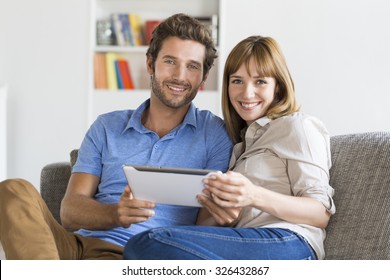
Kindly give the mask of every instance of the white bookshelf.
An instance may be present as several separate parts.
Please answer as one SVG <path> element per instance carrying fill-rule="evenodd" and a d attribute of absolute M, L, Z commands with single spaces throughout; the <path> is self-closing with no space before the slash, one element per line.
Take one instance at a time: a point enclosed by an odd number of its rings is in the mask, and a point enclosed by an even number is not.
<path fill-rule="evenodd" d="M 138 46 L 134 47 L 130 46 L 103 46 L 97 45 L 96 34 L 96 21 L 100 19 L 108 18 L 111 13 L 137 13 L 141 18 L 142 22 L 155 19 L 162 20 L 176 13 L 185 13 L 197 17 L 219 15 L 219 0 L 197 0 L 193 1 L 173 0 L 90 0 L 90 44 L 89 67 L 88 113 L 88 126 L 95 120 L 97 116 L 103 113 L 115 110 L 135 108 L 150 96 L 149 81 L 149 76 L 146 70 L 146 56 L 147 46 Z M 96 90 L 94 86 L 94 73 L 93 62 L 94 54 L 98 52 L 114 52 L 119 54 L 129 62 L 132 76 L 136 90 Z M 212 68 L 205 86 L 204 90 L 200 91 L 194 101 L 197 106 L 203 109 L 209 109 L 220 116 L 220 111 L 219 78 L 221 65 L 217 58 Z"/>

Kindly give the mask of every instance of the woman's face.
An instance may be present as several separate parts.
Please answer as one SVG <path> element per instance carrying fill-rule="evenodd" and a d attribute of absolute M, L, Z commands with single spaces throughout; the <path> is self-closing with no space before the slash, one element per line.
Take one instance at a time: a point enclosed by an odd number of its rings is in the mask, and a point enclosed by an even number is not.
<path fill-rule="evenodd" d="M 257 73 L 256 66 L 254 59 L 250 59 L 249 64 L 249 74 L 244 63 L 241 65 L 237 72 L 231 74 L 229 78 L 229 88 L 228 86 L 229 97 L 233 107 L 242 119 L 246 121 L 247 125 L 249 125 L 254 121 L 264 116 L 273 100 L 275 91 L 276 82 L 274 78 L 270 77 L 262 77 Z"/>

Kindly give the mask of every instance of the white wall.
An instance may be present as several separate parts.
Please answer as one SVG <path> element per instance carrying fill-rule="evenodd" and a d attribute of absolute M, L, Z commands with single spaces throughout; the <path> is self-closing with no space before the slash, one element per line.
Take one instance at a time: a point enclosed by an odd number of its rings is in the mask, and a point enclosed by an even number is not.
<path fill-rule="evenodd" d="M 0 181 L 1 181 L 7 178 L 7 132 L 6 134 L 7 128 L 7 119 L 6 121 L 7 114 L 7 110 L 6 106 L 7 100 L 7 86 L 5 85 L 0 85 Z"/>
<path fill-rule="evenodd" d="M 223 0 L 227 16 L 221 20 L 227 31 L 226 38 L 221 40 L 225 46 L 222 60 L 226 58 L 226 53 L 239 41 L 245 37 L 255 34 L 274 37 L 280 44 L 283 50 L 296 85 L 298 102 L 302 105 L 302 111 L 316 116 L 323 120 L 332 135 L 381 130 L 390 131 L 390 50 L 390 2 L 386 0 L 271 0 Z"/>
<path fill-rule="evenodd" d="M 226 37 L 221 39 L 221 58 L 225 59 L 228 51 L 241 39 L 252 34 L 269 35 L 278 40 L 284 51 L 297 87 L 299 101 L 303 111 L 317 116 L 325 122 L 332 135 L 348 133 L 381 130 L 390 130 L 390 84 L 386 82 L 390 76 L 390 33 L 389 5 L 387 0 L 225 0 L 220 1 L 227 16 L 220 19 L 226 30 Z M 87 0 L 0 0 L 0 84 L 8 83 L 8 177 L 23 177 L 38 186 L 41 168 L 47 163 L 68 160 L 70 150 L 79 146 L 87 128 L 87 103 L 89 9 Z"/>
<path fill-rule="evenodd" d="M 21 177 L 30 181 L 38 187 L 40 171 L 45 164 L 52 162 L 69 160 L 69 153 L 72 148 L 78 147 L 85 132 L 86 126 L 87 67 L 86 63 L 88 47 L 88 0 L 0 0 L 0 84 L 8 83 L 8 173 L 7 178 Z"/>

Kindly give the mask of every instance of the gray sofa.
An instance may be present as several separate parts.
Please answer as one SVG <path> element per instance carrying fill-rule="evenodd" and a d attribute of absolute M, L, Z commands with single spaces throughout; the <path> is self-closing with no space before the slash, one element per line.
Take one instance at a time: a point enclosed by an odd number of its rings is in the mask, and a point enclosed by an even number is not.
<path fill-rule="evenodd" d="M 330 184 L 335 190 L 334 200 L 336 205 L 336 214 L 332 216 L 327 229 L 327 236 L 325 243 L 326 259 L 335 259 L 339 260 L 346 259 L 390 259 L 390 132 L 372 132 L 366 133 L 335 136 L 331 138 L 332 167 L 330 171 Z M 73 150 L 71 154 L 70 162 L 57 163 L 49 164 L 43 168 L 41 176 L 41 193 L 56 219 L 60 221 L 59 214 L 60 202 L 65 192 L 71 169 L 77 157 L 77 150 Z"/>

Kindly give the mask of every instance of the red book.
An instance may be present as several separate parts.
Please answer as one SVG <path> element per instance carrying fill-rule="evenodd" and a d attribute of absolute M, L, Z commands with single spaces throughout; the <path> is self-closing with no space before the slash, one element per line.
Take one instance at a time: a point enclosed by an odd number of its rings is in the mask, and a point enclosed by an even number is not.
<path fill-rule="evenodd" d="M 127 60 L 121 59 L 119 60 L 118 61 L 118 66 L 121 77 L 121 78 L 123 85 L 123 89 L 134 89 L 135 87 L 132 78 L 129 64 L 128 64 Z"/>
<path fill-rule="evenodd" d="M 152 40 L 152 33 L 155 28 L 161 23 L 161 20 L 149 20 L 145 22 L 145 42 L 148 46 L 150 43 L 151 38 Z"/>

